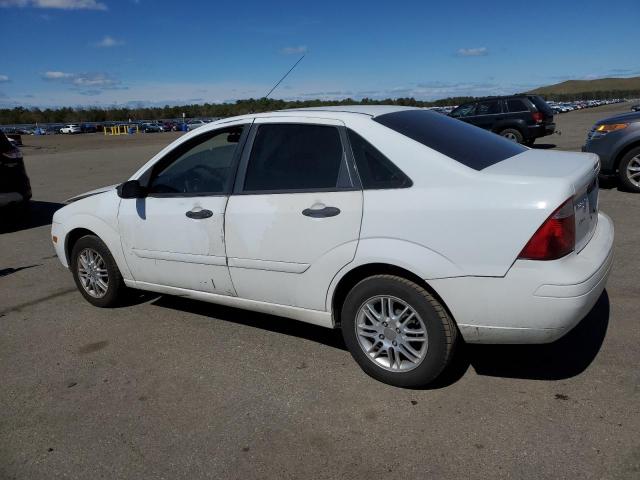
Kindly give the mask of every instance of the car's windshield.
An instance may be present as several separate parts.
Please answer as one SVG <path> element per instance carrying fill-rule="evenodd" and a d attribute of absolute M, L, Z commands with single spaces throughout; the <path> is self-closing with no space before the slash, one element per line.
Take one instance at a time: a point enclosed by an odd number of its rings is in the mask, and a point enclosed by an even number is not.
<path fill-rule="evenodd" d="M 430 148 L 439 152 L 475 170 L 480 170 L 523 152 L 527 150 L 523 146 L 505 139 L 498 135 L 456 119 L 438 113 L 416 109 L 395 112 L 382 115 L 373 119 L 379 123 Z"/>

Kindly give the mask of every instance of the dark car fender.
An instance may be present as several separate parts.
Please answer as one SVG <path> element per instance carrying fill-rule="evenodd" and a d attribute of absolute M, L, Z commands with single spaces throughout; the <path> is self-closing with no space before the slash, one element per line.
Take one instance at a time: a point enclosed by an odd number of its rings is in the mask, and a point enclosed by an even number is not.
<path fill-rule="evenodd" d="M 509 128 L 518 130 L 524 138 L 528 138 L 528 127 L 526 121 L 522 119 L 513 118 L 513 119 L 500 120 L 495 123 L 491 131 L 498 134 L 502 131 Z"/>

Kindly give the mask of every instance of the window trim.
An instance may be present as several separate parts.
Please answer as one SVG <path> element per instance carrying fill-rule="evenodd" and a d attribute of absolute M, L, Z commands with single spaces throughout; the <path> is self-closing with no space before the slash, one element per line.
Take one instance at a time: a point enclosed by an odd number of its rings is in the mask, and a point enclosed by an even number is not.
<path fill-rule="evenodd" d="M 234 125 L 225 125 L 220 128 L 204 132 L 181 143 L 162 157 L 146 170 L 138 179 L 141 185 L 148 188 L 157 171 L 166 168 L 171 165 L 182 155 L 192 148 L 227 130 L 239 127 L 243 128 L 236 150 L 234 153 L 229 172 L 230 180 L 226 188 L 221 192 L 209 192 L 187 193 L 177 192 L 157 193 L 149 192 L 146 197 L 157 198 L 183 198 L 206 197 L 219 197 L 228 196 L 232 193 L 239 162 L 247 140 L 252 121 L 248 122 Z"/>
<path fill-rule="evenodd" d="M 340 125 L 331 124 L 327 124 L 319 122 L 300 122 L 283 120 L 282 122 L 255 123 L 251 126 L 242 154 L 237 171 L 233 188 L 232 195 L 257 195 L 290 194 L 324 192 L 333 192 L 354 191 L 361 190 L 361 184 L 353 163 L 354 159 L 350 154 L 350 146 L 346 137 L 345 127 Z M 346 166 L 351 186 L 347 187 L 313 188 L 301 189 L 254 190 L 244 190 L 244 185 L 249 161 L 259 126 L 268 125 L 285 125 L 283 124 L 300 125 L 305 125 L 331 127 L 338 130 L 340 140 L 343 152 L 342 161 Z"/>

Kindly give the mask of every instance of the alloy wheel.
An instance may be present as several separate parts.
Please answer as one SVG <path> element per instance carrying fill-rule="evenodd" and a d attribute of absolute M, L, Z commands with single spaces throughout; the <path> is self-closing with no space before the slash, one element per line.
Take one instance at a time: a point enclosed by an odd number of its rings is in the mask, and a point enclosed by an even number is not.
<path fill-rule="evenodd" d="M 631 183 L 637 187 L 640 187 L 640 155 L 637 155 L 631 159 L 627 165 L 626 172 L 627 177 Z"/>
<path fill-rule="evenodd" d="M 358 343 L 368 358 L 378 366 L 387 370 L 395 372 L 406 372 L 418 367 L 425 358 L 428 346 L 428 339 L 426 325 L 418 313 L 406 302 L 396 297 L 388 296 L 375 296 L 365 301 L 358 310 L 355 326 Z"/>
<path fill-rule="evenodd" d="M 106 295 L 109 285 L 109 280 L 108 271 L 104 259 L 96 250 L 89 248 L 84 248 L 78 256 L 77 267 L 78 277 L 83 288 L 89 295 L 95 298 L 101 298 Z"/>

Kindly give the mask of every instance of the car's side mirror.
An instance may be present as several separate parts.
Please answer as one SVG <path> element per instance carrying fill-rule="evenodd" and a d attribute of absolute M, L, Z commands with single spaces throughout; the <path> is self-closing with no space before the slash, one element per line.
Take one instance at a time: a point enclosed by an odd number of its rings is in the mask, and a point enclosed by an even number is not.
<path fill-rule="evenodd" d="M 141 185 L 138 180 L 130 180 L 120 184 L 117 189 L 118 196 L 124 199 L 143 198 L 147 196 L 148 192 L 147 188 Z"/>

